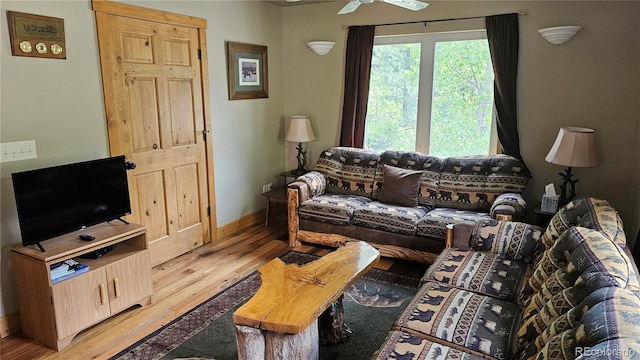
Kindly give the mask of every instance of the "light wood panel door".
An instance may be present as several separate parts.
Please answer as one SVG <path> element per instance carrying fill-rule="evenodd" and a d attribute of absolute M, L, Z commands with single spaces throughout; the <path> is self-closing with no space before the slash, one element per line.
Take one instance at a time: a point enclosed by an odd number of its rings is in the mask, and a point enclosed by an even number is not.
<path fill-rule="evenodd" d="M 144 20 L 98 12 L 96 16 L 107 118 L 110 154 L 123 154 L 138 166 L 128 173 L 132 212 L 127 220 L 146 225 L 152 265 L 156 265 L 189 251 L 210 240 L 210 176 L 212 164 L 207 149 L 200 53 L 201 29 L 153 20 Z"/>

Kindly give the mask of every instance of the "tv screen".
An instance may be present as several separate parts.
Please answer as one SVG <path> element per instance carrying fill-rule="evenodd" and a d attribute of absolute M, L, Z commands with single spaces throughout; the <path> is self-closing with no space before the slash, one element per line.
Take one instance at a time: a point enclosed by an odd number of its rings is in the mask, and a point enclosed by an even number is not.
<path fill-rule="evenodd" d="M 42 241 L 89 226 L 119 218 L 131 212 L 124 155 L 107 158 L 45 168 L 11 174 L 12 178 L 22 239 L 23 246 L 37 244 Z"/>

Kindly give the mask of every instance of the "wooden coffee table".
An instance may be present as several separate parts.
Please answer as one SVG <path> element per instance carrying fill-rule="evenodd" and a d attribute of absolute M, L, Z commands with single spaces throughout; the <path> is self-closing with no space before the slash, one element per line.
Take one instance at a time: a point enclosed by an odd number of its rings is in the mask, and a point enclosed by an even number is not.
<path fill-rule="evenodd" d="M 233 318 L 235 325 L 239 359 L 319 359 L 319 341 L 318 318 L 322 315 L 330 318 L 326 323 L 330 325 L 319 330 L 331 342 L 341 342 L 351 334 L 343 321 L 342 298 L 344 292 L 375 264 L 379 257 L 379 251 L 362 241 L 353 241 L 315 261 L 301 266 L 294 264 L 284 264 L 278 257 L 258 269 L 262 283 L 254 296 L 234 313 Z"/>

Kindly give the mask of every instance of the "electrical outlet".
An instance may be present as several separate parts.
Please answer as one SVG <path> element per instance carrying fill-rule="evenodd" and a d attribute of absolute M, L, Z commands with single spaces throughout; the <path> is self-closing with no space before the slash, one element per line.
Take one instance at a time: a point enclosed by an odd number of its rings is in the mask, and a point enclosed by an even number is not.
<path fill-rule="evenodd" d="M 268 192 L 272 190 L 273 190 L 273 184 L 271 183 L 269 183 L 262 186 L 262 192 L 263 194 Z"/>
<path fill-rule="evenodd" d="M 37 156 L 35 140 L 27 140 L 29 141 L 24 141 L 5 143 L 0 144 L 0 162 L 8 162 L 24 160 L 37 158 Z"/>

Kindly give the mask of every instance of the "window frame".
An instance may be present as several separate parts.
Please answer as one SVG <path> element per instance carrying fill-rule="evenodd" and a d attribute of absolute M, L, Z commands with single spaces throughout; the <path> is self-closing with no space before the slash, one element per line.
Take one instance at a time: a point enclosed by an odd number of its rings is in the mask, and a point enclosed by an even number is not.
<path fill-rule="evenodd" d="M 436 42 L 449 41 L 480 40 L 487 40 L 486 29 L 428 33 L 405 35 L 407 34 L 375 36 L 374 41 L 374 47 L 378 45 L 409 44 L 420 44 L 421 49 L 420 54 L 420 73 L 418 85 L 418 98 L 416 128 L 416 136 L 415 151 L 427 154 L 429 153 L 430 133 L 432 112 L 431 114 L 433 95 L 433 84 L 435 53 Z M 489 149 L 489 155 L 494 155 L 498 153 L 500 148 L 497 133 L 497 116 L 494 99 L 492 106 L 492 114 Z"/>

